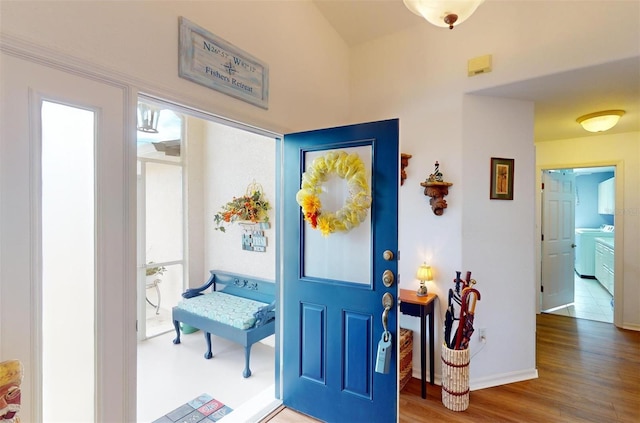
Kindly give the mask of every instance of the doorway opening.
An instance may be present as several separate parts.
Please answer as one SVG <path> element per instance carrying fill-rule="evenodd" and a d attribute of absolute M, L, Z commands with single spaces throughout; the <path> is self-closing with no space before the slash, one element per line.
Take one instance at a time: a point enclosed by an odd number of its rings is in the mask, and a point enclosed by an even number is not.
<path fill-rule="evenodd" d="M 275 281 L 276 257 L 276 235 L 275 224 L 264 231 L 267 241 L 264 251 L 242 249 L 243 226 L 232 225 L 224 232 L 215 229 L 214 215 L 232 198 L 244 195 L 248 185 L 254 181 L 259 183 L 274 207 L 276 203 L 275 165 L 276 135 L 242 125 L 155 98 L 140 95 L 138 105 L 138 286 L 137 411 L 138 421 L 144 422 L 159 419 L 204 394 L 233 409 L 234 417 L 254 415 L 248 405 L 271 403 L 275 394 L 275 336 L 270 337 L 253 345 L 251 352 L 251 377 L 243 378 L 244 347 L 211 334 L 213 358 L 205 359 L 206 344 L 202 331 L 182 327 L 181 343 L 174 346 L 175 330 L 171 316 L 172 307 L 182 300 L 181 294 L 185 289 L 201 286 L 208 280 L 210 270 L 219 269 Z"/>
<path fill-rule="evenodd" d="M 615 166 L 602 166 L 567 169 L 543 170 L 542 219 L 543 234 L 542 247 L 542 287 L 541 298 L 542 312 L 609 323 L 613 323 L 614 310 L 615 200 Z M 568 253 L 572 259 L 561 258 Z M 558 192 L 554 192 L 554 187 L 558 187 Z"/>
<path fill-rule="evenodd" d="M 168 332 L 174 328 L 171 319 L 171 308 L 177 304 L 185 287 L 185 274 L 188 270 L 185 264 L 185 240 L 184 167 L 182 148 L 184 117 L 149 100 L 143 99 L 138 102 L 137 161 L 137 191 L 138 309 L 138 339 L 142 340 Z"/>

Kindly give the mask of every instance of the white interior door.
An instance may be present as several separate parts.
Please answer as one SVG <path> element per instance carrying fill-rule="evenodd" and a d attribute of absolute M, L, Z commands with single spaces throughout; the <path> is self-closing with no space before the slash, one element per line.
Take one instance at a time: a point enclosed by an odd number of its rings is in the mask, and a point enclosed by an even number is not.
<path fill-rule="evenodd" d="M 544 171 L 542 176 L 543 186 L 542 201 L 543 205 L 542 222 L 542 310 L 547 310 L 574 302 L 574 277 L 573 273 L 575 252 L 575 174 L 570 170 L 562 170 L 560 171 Z"/>
<path fill-rule="evenodd" d="M 127 92 L 125 88 L 19 58 L 3 52 L 0 61 L 1 88 L 0 141 L 0 360 L 14 358 L 22 361 L 26 372 L 22 385 L 21 421 L 131 421 L 135 411 L 135 375 L 130 375 L 130 369 L 135 369 L 135 297 L 129 287 L 135 286 L 135 232 L 132 224 L 135 218 L 134 197 L 128 194 L 127 188 L 133 166 L 128 163 L 127 133 L 125 129 Z M 43 160 L 49 158 L 43 130 L 49 131 L 42 113 L 44 105 L 57 105 L 72 111 L 81 111 L 88 115 L 92 126 L 88 131 L 86 157 L 79 162 L 86 164 L 83 174 L 69 174 L 69 165 L 64 158 L 76 152 L 73 148 L 43 168 Z M 82 230 L 84 255 L 74 254 L 77 244 L 64 249 L 61 240 L 47 248 L 48 239 L 65 224 L 68 229 L 59 239 L 81 226 L 79 222 L 50 221 L 46 204 L 59 206 L 59 213 L 82 211 Z M 73 193 L 61 194 L 65 187 L 50 189 L 52 172 L 66 173 L 70 179 L 88 178 L 89 182 L 81 184 L 89 203 L 77 206 Z M 77 325 L 64 324 L 61 330 L 42 323 L 63 310 L 68 317 L 81 310 L 90 312 L 89 318 L 78 315 Z M 43 398 L 53 398 L 60 392 L 67 413 L 61 416 L 50 410 L 50 418 L 43 414 Z M 64 284 L 54 285 L 56 301 L 42 300 L 47 288 L 66 279 L 75 281 L 83 289 L 83 297 L 77 296 L 77 290 Z M 70 139 L 78 128 L 73 121 L 63 130 L 59 147 L 65 147 L 65 133 Z M 78 415 L 77 400 L 93 397 L 93 403 Z M 89 341 L 83 342 L 80 366 L 78 355 L 59 353 L 81 349 L 75 339 L 81 337 Z M 51 380 L 46 368 L 63 369 L 58 380 Z M 50 354 L 56 354 L 52 364 L 43 365 Z M 89 325 L 81 325 L 80 319 L 92 321 Z M 61 250 L 49 256 L 51 248 Z"/>

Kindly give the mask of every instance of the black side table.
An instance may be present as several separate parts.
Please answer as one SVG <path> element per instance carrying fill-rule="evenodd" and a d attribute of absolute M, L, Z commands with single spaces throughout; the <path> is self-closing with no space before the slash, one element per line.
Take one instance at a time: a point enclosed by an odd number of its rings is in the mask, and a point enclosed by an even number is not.
<path fill-rule="evenodd" d="M 421 394 L 422 398 L 426 398 L 426 340 L 427 333 L 426 322 L 427 315 L 429 318 L 429 352 L 430 384 L 434 386 L 434 306 L 437 296 L 432 293 L 425 296 L 418 296 L 414 290 L 400 289 L 399 299 L 400 301 L 400 312 L 407 315 L 420 317 L 420 344 L 421 366 Z"/>

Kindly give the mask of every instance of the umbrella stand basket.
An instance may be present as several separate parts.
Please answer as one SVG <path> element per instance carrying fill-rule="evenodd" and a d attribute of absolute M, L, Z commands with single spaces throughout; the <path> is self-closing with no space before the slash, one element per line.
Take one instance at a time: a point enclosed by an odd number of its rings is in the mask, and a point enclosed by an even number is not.
<path fill-rule="evenodd" d="M 445 407 L 453 411 L 463 411 L 467 409 L 469 404 L 469 369 L 470 357 L 469 348 L 460 350 L 450 349 L 443 342 L 442 349 L 442 402 Z"/>

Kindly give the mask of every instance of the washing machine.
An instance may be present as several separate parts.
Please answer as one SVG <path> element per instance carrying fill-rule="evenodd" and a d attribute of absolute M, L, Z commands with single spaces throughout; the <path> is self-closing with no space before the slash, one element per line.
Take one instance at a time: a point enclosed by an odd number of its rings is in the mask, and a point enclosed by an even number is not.
<path fill-rule="evenodd" d="M 575 242 L 576 246 L 575 257 L 575 270 L 578 275 L 583 278 L 595 278 L 595 238 L 599 237 L 604 238 L 614 238 L 614 225 L 603 225 L 598 228 L 575 228 Z"/>

